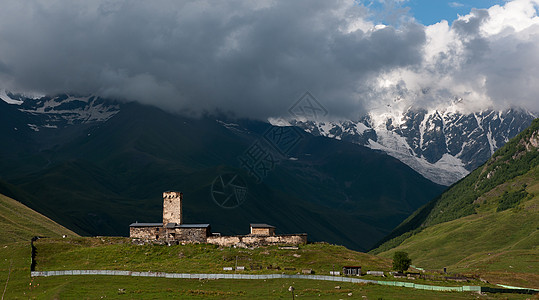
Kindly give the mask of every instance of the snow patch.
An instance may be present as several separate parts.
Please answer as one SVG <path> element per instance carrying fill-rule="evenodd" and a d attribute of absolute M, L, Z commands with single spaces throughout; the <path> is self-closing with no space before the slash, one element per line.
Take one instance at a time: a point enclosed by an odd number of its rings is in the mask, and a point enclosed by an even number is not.
<path fill-rule="evenodd" d="M 282 118 L 268 118 L 268 121 L 271 125 L 281 127 L 292 126 L 289 122 Z"/>
<path fill-rule="evenodd" d="M 492 132 L 490 127 L 489 126 L 489 130 L 486 134 L 490 149 L 491 155 L 494 154 L 495 150 L 497 149 L 496 142 L 493 138 L 492 136 Z"/>
<path fill-rule="evenodd" d="M 33 124 L 28 124 L 26 125 L 30 127 L 29 128 L 37 132 L 38 130 L 39 132 L 39 127 L 37 125 Z"/>
<path fill-rule="evenodd" d="M 7 91 L 3 89 L 0 89 L 0 98 L 5 102 L 9 104 L 21 105 L 23 102 L 23 101 L 15 99 L 13 99 L 7 95 Z"/>
<path fill-rule="evenodd" d="M 322 122 L 321 124 L 320 122 L 318 127 L 321 134 L 328 137 L 333 138 L 336 136 L 332 134 L 331 135 L 330 130 L 335 126 L 331 123 L 327 122 Z"/>
<path fill-rule="evenodd" d="M 372 129 L 368 127 L 364 124 L 360 122 L 357 122 L 355 125 L 356 130 L 358 134 L 362 134 L 366 131 Z"/>

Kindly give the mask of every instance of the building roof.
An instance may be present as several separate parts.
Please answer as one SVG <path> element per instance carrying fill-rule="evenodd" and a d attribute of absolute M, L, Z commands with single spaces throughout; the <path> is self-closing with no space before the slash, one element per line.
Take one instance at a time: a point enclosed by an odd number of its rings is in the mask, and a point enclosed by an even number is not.
<path fill-rule="evenodd" d="M 169 223 L 164 226 L 167 228 L 171 228 L 169 229 L 176 228 L 206 228 L 210 227 L 210 224 L 185 224 Z M 163 223 L 139 223 L 138 222 L 130 224 L 130 227 L 163 227 Z"/>
<path fill-rule="evenodd" d="M 210 227 L 210 224 L 176 224 L 176 228 L 206 228 Z"/>
<path fill-rule="evenodd" d="M 163 225 L 163 223 L 139 223 L 138 222 L 130 224 L 130 227 L 162 227 Z"/>
<path fill-rule="evenodd" d="M 250 224 L 250 227 L 253 228 L 275 228 L 274 226 L 266 224 L 254 223 Z"/>
<path fill-rule="evenodd" d="M 210 227 L 210 224 L 183 224 L 171 223 L 167 223 L 165 227 L 170 229 L 177 228 L 206 228 Z"/>

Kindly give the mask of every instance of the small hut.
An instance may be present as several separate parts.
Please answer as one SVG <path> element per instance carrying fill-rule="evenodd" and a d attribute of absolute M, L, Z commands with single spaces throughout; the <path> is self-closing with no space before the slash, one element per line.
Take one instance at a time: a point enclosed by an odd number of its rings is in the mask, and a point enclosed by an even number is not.
<path fill-rule="evenodd" d="M 271 225 L 265 224 L 256 224 L 252 223 L 254 224 L 250 224 L 250 234 L 252 235 L 265 236 L 274 236 L 275 234 L 275 227 Z"/>
<path fill-rule="evenodd" d="M 343 275 L 360 276 L 361 276 L 361 266 L 343 266 Z"/>

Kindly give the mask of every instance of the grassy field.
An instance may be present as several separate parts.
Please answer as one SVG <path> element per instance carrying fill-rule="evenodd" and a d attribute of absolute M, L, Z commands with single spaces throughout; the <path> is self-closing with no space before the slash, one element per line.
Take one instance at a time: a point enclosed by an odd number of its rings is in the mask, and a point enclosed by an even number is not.
<path fill-rule="evenodd" d="M 0 194 L 0 229 L 0 244 L 21 241 L 29 241 L 34 236 L 57 237 L 61 237 L 62 235 L 77 236 L 75 233 L 62 226 L 59 225 L 50 219 L 29 208 L 17 201 Z"/>
<path fill-rule="evenodd" d="M 477 298 L 478 294 L 466 293 L 443 293 L 428 291 L 423 291 L 397 287 L 391 288 L 368 284 L 367 285 L 306 280 L 293 280 L 279 279 L 263 281 L 245 280 L 207 280 L 131 278 L 112 278 L 105 276 L 94 276 L 96 277 L 72 278 L 40 278 L 33 281 L 33 287 L 29 289 L 28 295 L 46 298 L 87 299 L 107 298 L 120 299 L 262 299 L 292 299 L 292 294 L 288 291 L 289 285 L 294 287 L 295 298 L 300 299 L 468 299 Z M 511 295 L 508 299 L 526 299 L 522 296 Z M 485 296 L 480 298 L 488 299 L 492 297 Z M 45 290 L 40 286 L 50 287 Z M 97 285 L 100 289 L 94 289 Z"/>
<path fill-rule="evenodd" d="M 31 278 L 29 265 L 30 245 L 26 241 L 0 245 L 0 288 L 6 287 L 5 299 L 229 299 L 290 299 L 292 295 L 288 290 L 288 286 L 294 286 L 296 299 L 478 299 L 527 299 L 530 295 L 498 294 L 480 295 L 476 293 L 454 292 L 436 292 L 368 284 L 356 284 L 294 279 L 254 280 L 206 280 L 128 277 L 118 276 L 64 276 Z M 239 265 L 247 265 L 251 262 L 257 262 L 265 267 L 270 263 L 273 267 L 280 266 L 282 270 L 254 270 L 245 273 L 269 273 L 292 272 L 282 268 L 286 266 L 301 268 L 308 266 L 320 274 L 330 270 L 334 262 L 336 267 L 345 264 L 359 264 L 367 268 L 389 270 L 389 260 L 348 250 L 344 247 L 325 244 L 306 245 L 297 250 L 280 250 L 276 247 L 253 249 L 218 248 L 208 245 L 150 246 L 139 246 L 124 242 L 123 238 L 73 238 L 69 239 L 42 239 L 36 242 L 38 270 L 80 269 L 118 269 L 187 272 L 192 271 L 225 273 L 221 266 L 234 266 L 237 254 Z M 443 285 L 439 282 L 430 282 L 430 284 Z"/>

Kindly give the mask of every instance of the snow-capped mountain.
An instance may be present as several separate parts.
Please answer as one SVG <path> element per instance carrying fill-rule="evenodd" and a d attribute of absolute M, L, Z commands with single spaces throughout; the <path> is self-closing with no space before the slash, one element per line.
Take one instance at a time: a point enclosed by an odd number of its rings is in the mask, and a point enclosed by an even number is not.
<path fill-rule="evenodd" d="M 520 109 L 496 110 L 488 109 L 478 112 L 466 112 L 460 99 L 446 106 L 428 110 L 411 106 L 404 100 L 397 99 L 391 103 L 375 109 L 356 120 L 330 121 L 317 121 L 295 120 L 283 122 L 283 119 L 269 121 L 275 126 L 295 125 L 314 135 L 319 135 L 351 142 L 382 151 L 400 160 L 427 178 L 439 184 L 448 185 L 454 183 L 487 160 L 495 150 L 528 126 L 535 117 L 533 113 Z M 0 90 L 0 99 L 15 106 L 29 117 L 26 126 L 35 131 L 45 128 L 61 128 L 71 125 L 96 123 L 108 120 L 121 110 L 118 103 L 95 96 L 77 96 L 65 94 L 52 97 L 48 96 L 31 97 Z"/>
<path fill-rule="evenodd" d="M 301 127 L 309 133 L 352 142 L 383 151 L 400 160 L 427 178 L 439 184 L 449 185 L 459 180 L 488 159 L 494 151 L 503 145 L 511 138 L 529 126 L 535 117 L 533 113 L 519 109 L 509 109 L 500 111 L 489 109 L 478 112 L 460 112 L 454 103 L 446 108 L 429 110 L 409 107 L 401 110 L 398 105 L 388 105 L 379 109 L 371 110 L 368 114 L 356 121 L 337 121 L 331 122 L 303 121 L 293 120 L 289 124 Z"/>
<path fill-rule="evenodd" d="M 84 96 L 84 97 L 65 94 L 52 97 L 47 96 L 35 97 L 30 97 L 23 95 L 15 94 L 4 91 L 0 91 L 0 99 L 10 104 L 17 104 L 19 110 L 32 116 L 32 124 L 27 124 L 32 130 L 37 131 L 41 128 L 56 128 L 76 124 L 83 124 L 106 121 L 119 112 L 119 104 L 94 96 Z"/>

